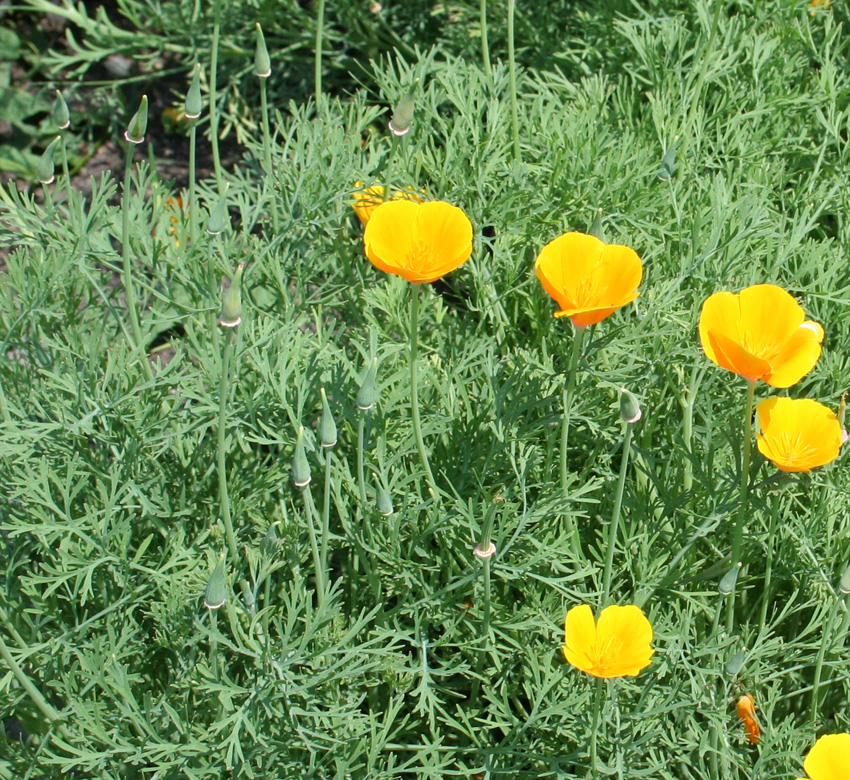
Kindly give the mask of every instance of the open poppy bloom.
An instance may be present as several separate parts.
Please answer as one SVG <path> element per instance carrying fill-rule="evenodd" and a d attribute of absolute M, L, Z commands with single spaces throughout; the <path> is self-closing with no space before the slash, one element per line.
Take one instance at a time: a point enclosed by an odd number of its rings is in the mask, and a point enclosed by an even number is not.
<path fill-rule="evenodd" d="M 413 283 L 433 282 L 462 265 L 471 256 L 473 235 L 472 225 L 462 209 L 441 201 L 418 203 L 407 200 L 392 200 L 379 205 L 372 213 L 364 232 L 364 246 L 367 257 L 379 270 L 398 275 Z"/>
<path fill-rule="evenodd" d="M 739 293 L 719 292 L 712 295 L 704 302 L 699 321 L 699 335 L 706 356 L 718 365 L 753 381 L 761 379 L 776 388 L 786 388 L 796 383 L 812 369 L 820 356 L 824 330 L 817 322 L 805 321 L 804 310 L 791 295 L 780 286 L 761 284 L 746 288 Z"/>
<path fill-rule="evenodd" d="M 535 272 L 546 292 L 556 301 L 560 308 L 555 317 L 568 316 L 576 327 L 584 327 L 597 323 L 639 296 L 636 290 L 642 279 L 642 263 L 636 252 L 628 247 L 604 243 L 596 237 L 577 232 L 568 232 L 546 244 L 540 252 L 535 262 Z"/>
<path fill-rule="evenodd" d="M 368 223 L 374 209 L 385 201 L 385 189 L 383 185 L 373 185 L 364 189 L 364 181 L 355 182 L 354 200 L 352 207 L 363 225 Z M 411 188 L 402 191 L 396 190 L 393 195 L 393 199 L 405 198 L 419 203 L 423 199 Z"/>
<path fill-rule="evenodd" d="M 797 780 L 850 780 L 850 733 L 841 733 L 821 736 L 809 752 L 804 762 L 804 768 L 808 776 Z"/>
<path fill-rule="evenodd" d="M 808 472 L 812 469 L 829 463 L 838 456 L 842 442 L 842 431 L 838 418 L 828 407 L 809 399 L 772 398 L 760 401 L 757 411 L 761 434 L 756 434 L 758 450 L 783 472 Z"/>
<path fill-rule="evenodd" d="M 736 707 L 737 713 L 743 724 L 749 740 L 751 744 L 757 744 L 760 737 L 760 727 L 756 718 L 754 700 L 752 696 L 748 694 L 744 694 L 738 700 Z"/>
<path fill-rule="evenodd" d="M 586 604 L 570 608 L 566 617 L 564 654 L 567 661 L 580 670 L 598 678 L 612 678 L 624 676 L 635 676 L 650 663 L 654 650 L 650 645 L 653 638 L 652 627 L 640 608 L 633 605 L 622 606 L 612 605 L 602 610 L 596 622 L 591 607 Z"/>

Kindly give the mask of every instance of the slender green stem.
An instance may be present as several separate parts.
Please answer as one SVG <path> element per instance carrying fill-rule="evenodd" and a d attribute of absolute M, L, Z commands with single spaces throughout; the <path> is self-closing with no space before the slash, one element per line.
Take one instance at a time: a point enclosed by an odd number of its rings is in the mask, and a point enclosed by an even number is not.
<path fill-rule="evenodd" d="M 365 507 L 367 499 L 365 483 L 364 466 L 365 432 L 365 423 L 368 411 L 361 411 L 360 417 L 358 423 L 357 460 L 358 483 L 361 505 Z"/>
<path fill-rule="evenodd" d="M 743 426 L 744 435 L 738 510 L 733 531 L 732 569 L 741 562 L 743 542 L 743 535 L 748 505 L 749 477 L 751 455 L 752 421 L 754 401 L 754 396 L 756 384 L 755 380 L 748 380 L 747 393 Z M 729 602 L 729 608 L 727 614 L 727 632 L 731 634 L 734 628 L 735 603 L 737 584 L 728 596 Z"/>
<path fill-rule="evenodd" d="M 600 605 L 600 609 L 607 606 L 610 593 L 612 570 L 622 506 L 622 500 L 630 453 L 634 424 L 626 423 L 627 427 L 623 447 L 619 477 L 613 512 L 608 536 L 607 549 L 603 580 L 603 590 Z"/>
<path fill-rule="evenodd" d="M 46 699 L 39 689 L 30 679 L 12 655 L 0 634 L 0 657 L 36 706 L 51 723 L 55 723 L 60 720 L 61 715 Z"/>
<path fill-rule="evenodd" d="M 232 334 L 228 331 L 225 335 L 222 353 L 222 363 L 220 381 L 218 427 L 217 436 L 217 465 L 219 488 L 220 511 L 225 530 L 226 538 L 231 558 L 235 567 L 239 559 L 237 544 L 232 523 L 230 502 L 228 492 L 226 466 L 226 432 L 228 400 L 229 366 L 233 344 Z"/>
<path fill-rule="evenodd" d="M 770 601 L 770 591 L 774 550 L 774 537 L 780 509 L 781 501 L 781 490 L 776 490 L 772 502 L 770 519 L 766 543 L 767 548 L 763 589 L 759 623 L 759 634 L 761 634 L 765 627 L 768 608 Z"/>
<path fill-rule="evenodd" d="M 324 487 L 323 501 L 321 543 L 321 559 L 324 570 L 327 571 L 328 559 L 328 547 L 330 528 L 330 507 L 332 470 L 331 451 L 331 447 L 325 447 L 325 464 Z"/>
<path fill-rule="evenodd" d="M 492 78 L 491 66 L 488 41 L 487 12 L 487 0 L 480 0 L 480 19 L 481 35 L 482 59 L 485 75 L 488 81 Z"/>
<path fill-rule="evenodd" d="M 197 126 L 195 120 L 191 120 L 189 140 L 189 194 L 186 212 L 189 223 L 189 228 L 190 244 L 193 249 L 197 244 L 197 235 L 198 205 L 196 202 L 196 146 Z"/>
<path fill-rule="evenodd" d="M 61 136 L 62 165 L 64 178 L 63 184 L 70 222 L 76 238 L 79 235 L 77 221 L 77 215 L 75 209 L 75 205 L 72 200 L 72 191 L 68 160 L 67 149 L 64 136 Z"/>
<path fill-rule="evenodd" d="M 219 115 L 217 99 L 217 68 L 220 33 L 221 10 L 222 0 L 214 0 L 213 11 L 213 18 L 214 22 L 210 69 L 210 97 L 209 101 L 210 121 L 210 139 L 217 187 L 220 195 L 224 193 L 222 170 L 218 141 Z"/>
<path fill-rule="evenodd" d="M 507 26 L 510 92 L 512 125 L 514 161 L 520 161 L 520 152 L 516 74 L 514 38 L 514 23 L 516 0 L 508 0 L 507 7 Z"/>
<path fill-rule="evenodd" d="M 308 531 L 313 558 L 316 578 L 317 602 L 319 607 L 323 605 L 325 594 L 325 570 L 323 564 L 317 539 L 316 528 L 316 510 L 309 484 L 303 488 L 307 519 Z"/>
<path fill-rule="evenodd" d="M 218 643 L 216 635 L 218 633 L 217 618 L 218 609 L 209 609 L 211 625 L 210 658 L 212 674 L 214 680 L 219 680 L 218 651 Z"/>
<path fill-rule="evenodd" d="M 603 690 L 605 681 L 602 679 L 594 679 L 592 726 L 590 738 L 590 761 L 591 777 L 595 780 L 599 777 L 597 751 L 597 735 L 599 728 L 600 713 L 602 706 Z"/>
<path fill-rule="evenodd" d="M 843 648 L 845 646 L 848 632 L 850 629 L 850 593 L 841 592 L 844 593 L 844 612 L 841 625 L 839 629 L 838 635 L 840 643 L 839 647 Z"/>
<path fill-rule="evenodd" d="M 419 453 L 430 487 L 435 497 L 439 494 L 428 459 L 421 430 L 416 363 L 417 358 L 418 336 L 419 284 L 412 285 L 410 311 L 410 348 L 409 352 L 410 364 L 411 402 L 414 432 Z"/>
<path fill-rule="evenodd" d="M 122 196 L 122 242 L 123 282 L 133 338 L 133 348 L 139 353 L 147 380 L 153 382 L 153 372 L 147 357 L 142 336 L 133 281 L 131 251 L 129 234 L 130 230 L 130 189 L 133 153 L 135 148 L 135 144 L 128 144 L 125 166 L 125 172 Z"/>
<path fill-rule="evenodd" d="M 692 370 L 691 380 L 686 395 L 682 402 L 683 412 L 683 426 L 682 430 L 683 442 L 686 455 L 683 466 L 683 487 L 685 492 L 689 492 L 693 485 L 692 441 L 693 421 L 697 387 L 702 371 L 696 364 Z"/>
<path fill-rule="evenodd" d="M 315 85 L 315 96 L 317 112 L 321 114 L 323 101 L 322 82 L 322 68 L 323 40 L 325 9 L 325 0 L 317 0 L 317 11 L 315 45 L 315 69 L 314 73 Z"/>
<path fill-rule="evenodd" d="M 831 647 L 835 637 L 834 631 L 835 621 L 842 599 L 836 595 L 826 624 L 821 637 L 821 643 L 816 661 L 812 689 L 810 713 L 810 723 L 812 734 L 816 734 L 819 703 L 819 692 L 822 670 L 827 650 Z"/>
<path fill-rule="evenodd" d="M 560 455 L 560 467 L 561 487 L 564 497 L 568 497 L 568 467 L 567 460 L 569 431 L 571 411 L 571 398 L 576 379 L 578 364 L 587 328 L 576 326 L 572 347 L 569 367 L 563 392 L 563 416 Z"/>
<path fill-rule="evenodd" d="M 274 190 L 272 160 L 272 148 L 269 124 L 269 116 L 267 100 L 267 78 L 260 78 L 260 83 L 262 118 L 263 145 L 265 176 L 265 181 L 269 194 L 274 232 L 277 234 L 279 229 L 279 222 L 277 206 L 277 199 Z"/>

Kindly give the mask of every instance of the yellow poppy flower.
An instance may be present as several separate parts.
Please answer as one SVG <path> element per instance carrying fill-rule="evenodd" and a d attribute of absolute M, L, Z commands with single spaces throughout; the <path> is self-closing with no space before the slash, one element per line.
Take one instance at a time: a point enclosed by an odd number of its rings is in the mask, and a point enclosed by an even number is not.
<path fill-rule="evenodd" d="M 840 733 L 821 736 L 809 752 L 804 762 L 804 768 L 808 776 L 797 780 L 850 780 L 850 733 Z"/>
<path fill-rule="evenodd" d="M 791 295 L 780 286 L 761 284 L 746 288 L 739 293 L 719 292 L 712 295 L 704 302 L 699 321 L 699 335 L 705 355 L 717 365 L 753 381 L 761 379 L 774 387 L 786 388 L 796 383 L 812 369 L 820 356 L 824 330 L 817 322 L 805 321 L 804 310 Z"/>
<path fill-rule="evenodd" d="M 650 663 L 654 650 L 650 645 L 653 638 L 652 627 L 640 608 L 632 605 L 622 606 L 612 605 L 604 608 L 595 622 L 591 606 L 581 605 L 569 609 L 565 623 L 565 644 L 563 649 L 566 660 L 575 667 L 595 677 L 610 678 L 625 676 L 635 676 Z"/>
<path fill-rule="evenodd" d="M 576 232 L 568 232 L 548 243 L 540 252 L 535 262 L 535 272 L 546 292 L 556 301 L 560 308 L 555 317 L 568 316 L 576 327 L 585 327 L 599 322 L 640 295 L 636 290 L 642 280 L 642 263 L 636 252 L 628 247 L 604 243 L 596 237 Z"/>
<path fill-rule="evenodd" d="M 398 275 L 413 283 L 433 282 L 462 265 L 471 256 L 473 235 L 472 225 L 462 209 L 441 201 L 418 203 L 407 200 L 392 200 L 379 205 L 372 213 L 364 232 L 364 246 L 367 257 L 379 270 Z"/>
<path fill-rule="evenodd" d="M 383 185 L 375 185 L 364 188 L 364 182 L 359 181 L 354 184 L 355 190 L 353 194 L 354 200 L 352 207 L 363 225 L 368 223 L 372 213 L 376 207 L 385 201 L 385 189 Z M 405 198 L 417 202 L 422 202 L 422 197 L 410 188 L 402 191 L 396 190 L 393 195 L 393 199 Z"/>
<path fill-rule="evenodd" d="M 836 416 L 828 407 L 809 399 L 771 398 L 760 402 L 757 411 L 761 434 L 756 434 L 758 450 L 783 472 L 808 472 L 812 469 L 829 463 L 838 456 L 842 442 L 841 426 Z"/>

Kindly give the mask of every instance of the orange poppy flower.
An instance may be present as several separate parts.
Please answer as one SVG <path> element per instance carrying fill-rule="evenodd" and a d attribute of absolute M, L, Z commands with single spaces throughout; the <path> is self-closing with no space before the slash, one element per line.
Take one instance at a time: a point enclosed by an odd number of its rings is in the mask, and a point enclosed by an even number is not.
<path fill-rule="evenodd" d="M 364 232 L 364 246 L 367 257 L 379 270 L 398 275 L 413 283 L 433 282 L 462 265 L 471 256 L 473 233 L 471 223 L 462 209 L 441 201 L 418 203 L 407 200 L 392 200 L 379 205 L 372 213 Z"/>
<path fill-rule="evenodd" d="M 363 189 L 364 182 L 359 181 L 355 183 L 355 191 L 353 192 L 354 202 L 351 206 L 364 226 L 368 223 L 374 209 L 385 201 L 385 189 L 383 185 L 373 185 Z M 410 188 L 401 191 L 396 190 L 393 195 L 393 199 L 405 198 L 417 202 L 422 202 L 422 197 Z"/>
<path fill-rule="evenodd" d="M 540 252 L 535 262 L 535 272 L 546 292 L 556 301 L 560 308 L 555 317 L 568 316 L 576 327 L 584 327 L 597 323 L 638 297 L 637 289 L 642 279 L 642 263 L 636 252 L 629 247 L 604 243 L 594 236 L 576 232 L 568 232 L 546 244 Z"/>
<path fill-rule="evenodd" d="M 797 780 L 850 780 L 850 733 L 840 733 L 821 736 L 809 752 L 804 762 L 804 768 L 808 776 Z"/>
<path fill-rule="evenodd" d="M 808 472 L 812 469 L 829 463 L 838 456 L 843 439 L 841 426 L 837 417 L 828 407 L 809 399 L 772 398 L 760 401 L 757 411 L 761 434 L 756 434 L 758 450 L 783 472 Z"/>
<path fill-rule="evenodd" d="M 653 638 L 652 627 L 640 608 L 632 605 L 623 606 L 611 605 L 602 610 L 596 622 L 590 606 L 582 605 L 569 609 L 565 623 L 565 643 L 563 650 L 566 659 L 571 665 L 595 677 L 610 678 L 625 676 L 635 676 L 650 663 L 654 650 L 650 645 Z"/>
<path fill-rule="evenodd" d="M 699 335 L 706 356 L 718 365 L 753 381 L 761 379 L 776 388 L 786 388 L 796 383 L 812 369 L 820 356 L 824 330 L 817 322 L 805 321 L 804 310 L 791 295 L 780 286 L 761 284 L 746 288 L 739 293 L 719 292 L 712 295 L 704 302 L 699 321 Z"/>
<path fill-rule="evenodd" d="M 743 724 L 749 740 L 751 744 L 757 744 L 760 738 L 760 727 L 756 718 L 754 700 L 752 696 L 748 694 L 744 694 L 738 700 L 736 707 L 738 716 L 741 720 Z"/>

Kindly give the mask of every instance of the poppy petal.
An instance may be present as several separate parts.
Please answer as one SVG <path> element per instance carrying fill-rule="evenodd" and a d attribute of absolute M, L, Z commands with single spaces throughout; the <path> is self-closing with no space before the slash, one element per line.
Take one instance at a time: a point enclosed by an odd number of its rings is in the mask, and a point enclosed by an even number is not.
<path fill-rule="evenodd" d="M 808 754 L 804 762 L 804 769 L 811 780 L 850 780 L 850 734 L 842 733 L 838 734 L 825 735 L 819 738 Z"/>

